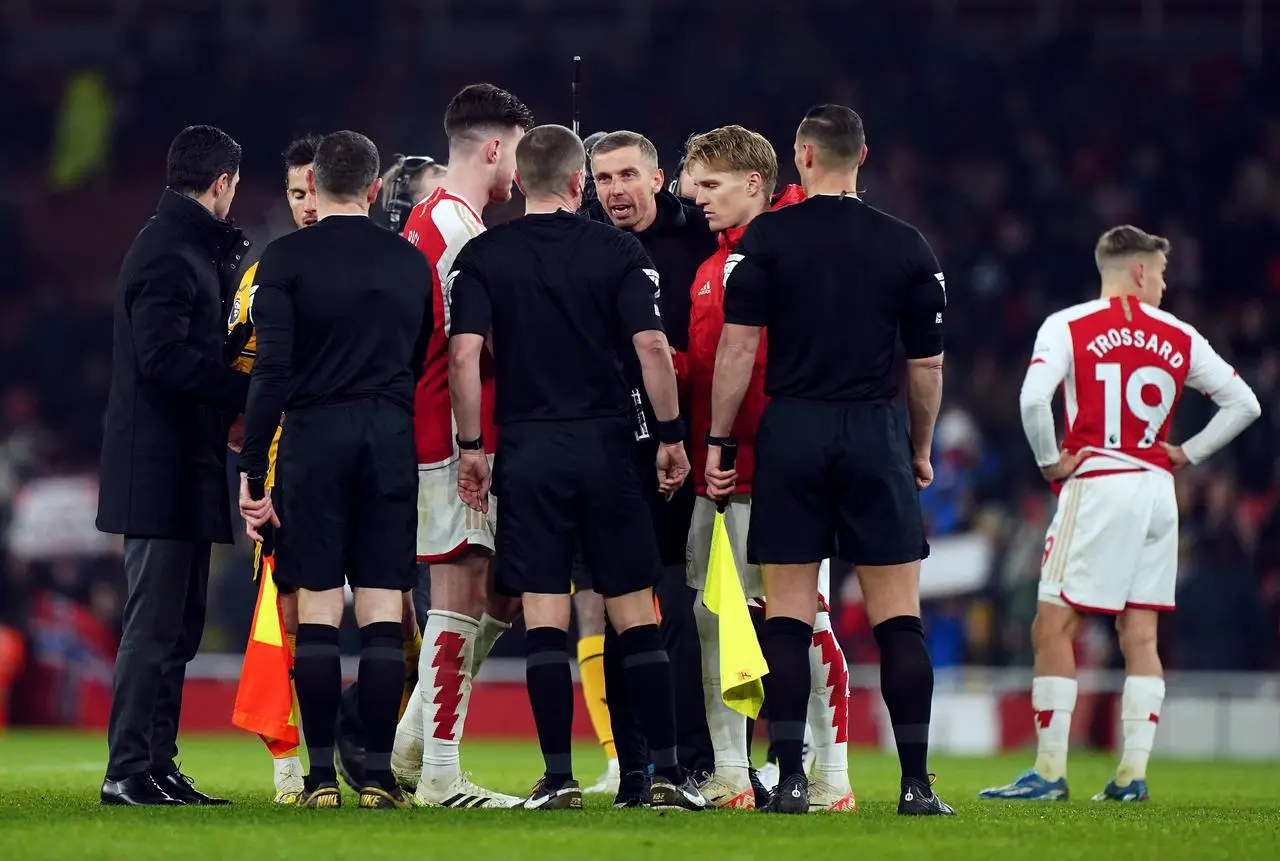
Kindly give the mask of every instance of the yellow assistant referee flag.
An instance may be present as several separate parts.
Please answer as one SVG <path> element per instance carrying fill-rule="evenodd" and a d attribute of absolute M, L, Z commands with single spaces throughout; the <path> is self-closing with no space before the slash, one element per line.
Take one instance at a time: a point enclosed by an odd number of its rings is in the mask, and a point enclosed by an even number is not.
<path fill-rule="evenodd" d="M 723 701 L 728 707 L 753 719 L 758 716 L 764 699 L 762 679 L 769 671 L 755 633 L 742 584 L 734 560 L 723 511 L 718 511 L 714 521 L 703 605 L 718 617 L 720 675 Z"/>

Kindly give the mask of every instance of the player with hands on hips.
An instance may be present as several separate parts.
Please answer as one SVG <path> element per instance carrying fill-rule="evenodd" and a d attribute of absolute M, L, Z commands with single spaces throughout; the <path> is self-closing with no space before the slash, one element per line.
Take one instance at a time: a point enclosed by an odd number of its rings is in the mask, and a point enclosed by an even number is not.
<path fill-rule="evenodd" d="M 1158 613 L 1174 609 L 1178 552 L 1178 511 L 1172 472 L 1200 462 L 1228 443 L 1261 414 L 1257 397 L 1198 331 L 1159 307 L 1165 291 L 1164 272 L 1170 247 L 1168 240 L 1126 225 L 1106 231 L 1094 252 L 1102 283 L 1101 298 L 1056 312 L 1040 328 L 1020 396 L 1023 427 L 1042 474 L 1059 492 L 1057 510 L 1049 527 L 1042 562 L 1037 614 L 1031 630 L 1036 661 L 1031 700 L 1039 739 L 1036 765 L 1009 785 L 983 790 L 981 797 L 997 799 L 1067 800 L 1066 762 L 1071 718 L 1077 695 L 1073 641 L 1082 613 L 1114 615 L 1127 673 L 1122 696 L 1123 752 L 1115 777 L 1093 800 L 1147 801 L 1146 770 L 1166 689 L 1156 643 Z M 1187 386 L 1208 395 L 1220 409 L 1205 428 L 1179 447 L 1167 440 L 1173 409 Z M 1050 402 L 1060 386 L 1065 400 L 1066 438 L 1059 446 Z"/>

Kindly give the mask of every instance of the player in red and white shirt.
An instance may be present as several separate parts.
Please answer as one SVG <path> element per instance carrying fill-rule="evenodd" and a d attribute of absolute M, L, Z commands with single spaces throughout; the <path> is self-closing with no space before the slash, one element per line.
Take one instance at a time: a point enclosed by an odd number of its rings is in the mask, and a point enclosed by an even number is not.
<path fill-rule="evenodd" d="M 1073 641 L 1081 613 L 1114 614 L 1127 673 L 1122 700 L 1123 754 L 1115 777 L 1094 800 L 1143 801 L 1148 798 L 1146 770 L 1165 691 L 1157 645 L 1157 612 L 1173 610 L 1178 552 L 1178 513 L 1172 474 L 1186 465 L 1200 463 L 1233 439 L 1261 414 L 1257 397 L 1194 328 L 1160 309 L 1169 241 L 1123 225 L 1102 235 L 1094 255 L 1102 278 L 1101 298 L 1051 314 L 1039 331 L 1020 399 L 1025 432 L 1045 479 L 1062 483 L 1057 510 L 1048 530 L 1033 635 L 1035 670 L 1032 695 L 1039 739 L 1036 766 L 1008 786 L 983 791 L 987 798 L 1066 800 L 1066 765 L 1070 720 L 1077 694 Z M 1170 420 L 1185 386 L 1208 395 L 1220 409 L 1206 427 L 1179 447 L 1167 442 Z M 1067 428 L 1063 446 L 1057 444 L 1050 401 L 1059 386 L 1063 387 Z"/>
<path fill-rule="evenodd" d="M 494 530 L 492 502 L 488 518 L 471 509 L 458 498 L 458 448 L 449 392 L 448 341 L 449 313 L 448 276 L 457 255 L 467 241 L 485 230 L 480 216 L 488 203 L 509 201 L 514 180 L 516 144 L 533 122 L 531 111 L 512 94 L 488 84 L 474 84 L 459 91 L 446 110 L 444 124 L 449 140 L 449 170 L 440 187 L 410 211 L 404 236 L 425 254 L 433 266 L 432 290 L 436 324 L 415 396 L 415 432 L 419 463 L 418 560 L 429 564 L 431 605 L 424 629 L 418 683 L 398 728 L 392 756 L 392 769 L 403 786 L 414 789 L 419 804 L 460 808 L 509 807 L 520 800 L 473 785 L 460 770 L 459 750 L 474 676 L 494 643 L 518 611 L 518 602 L 490 595 Z M 483 444 L 492 457 L 496 441 L 492 423 L 492 379 L 485 384 Z"/>

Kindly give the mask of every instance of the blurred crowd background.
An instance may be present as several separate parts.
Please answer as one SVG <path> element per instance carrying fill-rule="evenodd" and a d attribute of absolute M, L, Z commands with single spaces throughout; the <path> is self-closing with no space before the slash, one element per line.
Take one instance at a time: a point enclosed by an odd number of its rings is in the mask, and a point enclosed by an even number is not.
<path fill-rule="evenodd" d="M 1280 389 L 1280 4 L 1268 0 L 948 0 L 733 2 L 722 0 L 362 0 L 348 3 L 274 0 L 8 0 L 0 5 L 0 369 L 0 523 L 6 541 L 0 567 L 0 667 L 14 631 L 43 659 L 106 673 L 124 593 L 116 542 L 93 531 L 94 480 L 108 377 L 114 278 L 123 252 L 159 198 L 167 143 L 185 124 L 216 123 L 242 142 L 245 155 L 233 217 L 260 249 L 289 226 L 278 153 L 297 134 L 353 127 L 373 137 L 388 164 L 395 152 L 447 157 L 440 117 L 453 92 L 482 79 L 515 91 L 543 122 L 570 122 L 572 55 L 583 57 L 582 133 L 630 127 L 653 138 L 670 172 L 688 134 L 734 121 L 774 140 L 788 181 L 794 126 L 811 103 L 850 104 L 864 116 L 871 152 L 862 176 L 867 201 L 918 225 L 933 245 L 948 279 L 947 378 L 935 457 L 938 480 L 923 496 L 932 537 L 980 536 L 990 551 L 973 587 L 931 599 L 925 614 L 938 665 L 1026 665 L 1043 534 L 1054 503 L 1032 462 L 1019 423 L 1016 396 L 1036 328 L 1045 315 L 1097 291 L 1091 251 L 1100 231 L 1128 221 L 1173 240 L 1166 307 L 1201 329 L 1260 395 L 1264 416 L 1218 458 L 1179 477 L 1183 543 L 1177 614 L 1164 621 L 1162 650 L 1170 668 L 1280 670 L 1280 496 L 1277 492 L 1276 410 Z M 242 544 L 216 550 L 205 651 L 242 649 L 255 588 Z M 853 663 L 876 654 L 852 589 L 845 589 L 839 627 Z M 1085 662 L 1111 667 L 1118 658 L 1108 624 L 1095 624 L 1081 638 Z M 1175 438 L 1183 439 L 1207 421 L 1213 405 L 1192 391 L 1178 413 Z M 497 222 L 520 214 L 519 198 L 492 215 Z"/>

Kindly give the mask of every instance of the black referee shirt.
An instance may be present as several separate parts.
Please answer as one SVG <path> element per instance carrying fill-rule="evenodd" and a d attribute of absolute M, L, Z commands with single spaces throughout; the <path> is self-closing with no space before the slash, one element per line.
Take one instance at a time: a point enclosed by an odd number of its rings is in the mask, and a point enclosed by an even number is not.
<path fill-rule="evenodd" d="M 658 276 L 639 242 L 632 235 L 562 210 L 555 213 L 528 215 L 490 230 L 470 240 L 456 258 L 445 288 L 450 307 L 449 334 L 491 334 L 496 367 L 495 422 L 499 426 L 528 421 L 563 421 L 629 415 L 634 411 L 629 385 L 624 376 L 621 349 L 631 349 L 631 337 L 640 331 L 663 329 L 656 297 Z"/>
<path fill-rule="evenodd" d="M 726 266 L 725 323 L 768 327 L 766 395 L 842 402 L 893 399 L 898 389 L 893 373 L 896 341 L 900 337 L 907 358 L 925 358 L 943 353 L 943 311 L 946 303 L 944 278 L 933 252 L 919 230 L 852 197 L 823 195 L 763 215 L 753 220 Z"/>
<path fill-rule="evenodd" d="M 257 335 L 257 353 L 251 377 L 246 418 L 246 435 L 239 461 L 240 471 L 260 476 L 266 472 L 268 449 L 283 411 L 376 397 L 413 411 L 415 369 L 421 369 L 432 325 L 431 266 L 412 245 L 363 216 L 331 215 L 310 227 L 277 239 L 268 246 L 259 263 L 250 314 Z"/>

